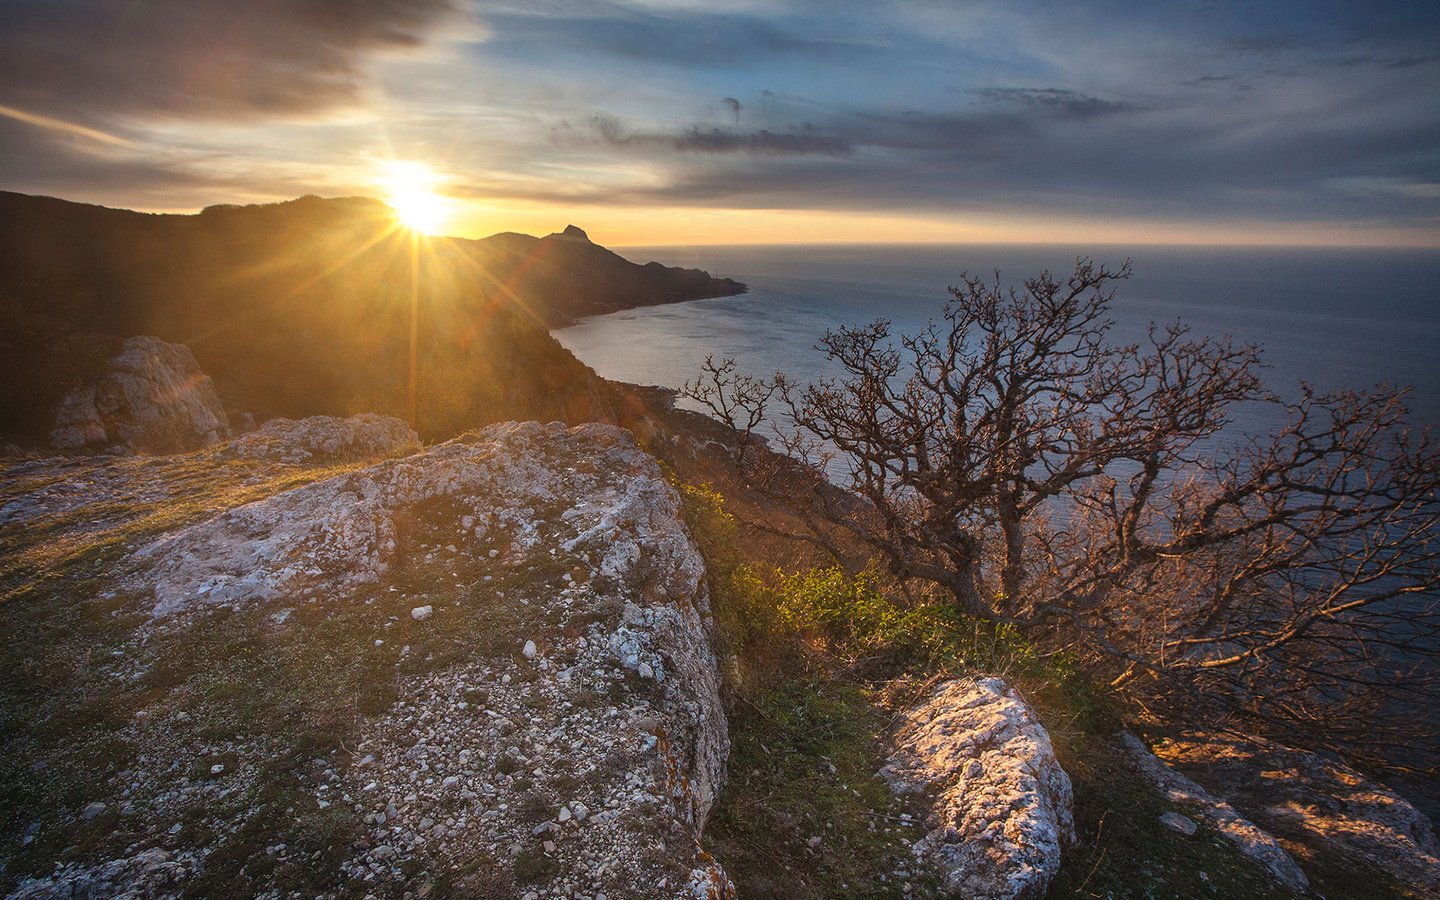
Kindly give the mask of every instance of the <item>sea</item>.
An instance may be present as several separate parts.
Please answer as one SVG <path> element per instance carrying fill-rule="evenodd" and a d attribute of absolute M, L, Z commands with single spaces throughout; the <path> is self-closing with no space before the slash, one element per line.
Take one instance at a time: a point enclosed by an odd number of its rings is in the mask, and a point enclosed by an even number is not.
<path fill-rule="evenodd" d="M 677 389 L 698 376 L 705 356 L 734 357 L 741 371 L 764 376 L 780 370 L 801 383 L 840 373 L 815 346 L 827 329 L 888 319 L 895 334 L 913 333 L 938 316 L 949 291 L 967 272 L 1015 285 L 1044 270 L 1063 278 L 1083 256 L 1116 268 L 1129 259 L 1134 275 L 1115 285 L 1113 338 L 1124 343 L 1143 340 L 1150 323 L 1186 322 L 1194 335 L 1226 336 L 1261 347 L 1267 386 L 1283 397 L 1296 398 L 1303 382 L 1321 391 L 1364 389 L 1383 384 L 1409 388 L 1410 421 L 1418 428 L 1440 428 L 1440 249 L 1189 247 L 1160 246 L 966 245 L 631 247 L 617 251 L 632 261 L 700 268 L 747 283 L 747 294 L 635 309 L 586 319 L 554 333 L 559 341 L 605 378 Z M 1234 437 L 1259 436 L 1284 422 L 1273 405 L 1249 404 L 1232 415 Z M 1391 777 L 1388 781 L 1440 823 L 1440 780 Z"/>
<path fill-rule="evenodd" d="M 696 377 L 706 355 L 735 358 L 741 370 L 764 376 L 781 370 L 800 382 L 838 373 L 814 346 L 827 329 L 887 319 L 896 334 L 916 331 L 938 316 L 950 288 L 968 273 L 1015 285 L 1044 270 L 1063 278 L 1082 256 L 1115 268 L 1130 259 L 1133 277 L 1118 284 L 1112 308 L 1116 341 L 1143 340 L 1149 323 L 1185 322 L 1196 335 L 1232 336 L 1236 341 L 1261 345 L 1267 384 L 1283 396 L 1295 396 L 1302 380 L 1321 390 L 1365 388 L 1382 383 L 1409 386 L 1413 422 L 1440 426 L 1440 249 L 1018 245 L 960 245 L 815 245 L 621 248 L 618 252 L 632 261 L 698 268 L 747 283 L 749 291 L 743 295 L 628 310 L 590 318 L 554 333 L 558 340 L 605 378 L 675 388 Z M 1272 407 L 1241 410 L 1235 425 L 1246 431 L 1267 431 L 1276 424 Z"/>

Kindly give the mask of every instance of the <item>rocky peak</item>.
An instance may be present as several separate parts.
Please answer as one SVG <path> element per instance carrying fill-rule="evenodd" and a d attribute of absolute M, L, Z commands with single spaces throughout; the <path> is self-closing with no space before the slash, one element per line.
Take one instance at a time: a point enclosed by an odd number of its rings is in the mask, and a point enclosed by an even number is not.
<path fill-rule="evenodd" d="M 559 239 L 587 243 L 591 243 L 585 231 L 572 224 L 568 224 L 563 231 L 550 236 Z"/>

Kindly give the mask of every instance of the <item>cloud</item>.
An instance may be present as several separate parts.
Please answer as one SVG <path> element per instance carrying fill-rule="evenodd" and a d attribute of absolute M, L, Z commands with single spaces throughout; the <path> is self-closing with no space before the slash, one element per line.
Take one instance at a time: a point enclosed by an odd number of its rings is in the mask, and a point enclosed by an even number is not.
<path fill-rule="evenodd" d="M 87 135 L 34 127 L 11 117 L 0 117 L 0 145 L 5 179 L 0 189 L 83 199 L 115 206 L 164 209 L 295 196 L 315 188 L 289 171 L 225 171 L 209 165 L 214 161 L 203 154 L 179 150 L 163 150 L 141 145 L 97 141 Z M 176 203 L 177 196 L 187 198 L 187 202 Z"/>
<path fill-rule="evenodd" d="M 548 53 L 563 52 L 681 68 L 765 65 L 776 59 L 818 58 L 862 64 L 876 45 L 865 37 L 837 29 L 824 30 L 800 15 L 764 15 L 694 9 L 651 10 L 626 8 L 615 4 L 583 4 L 569 15 L 535 14 L 528 10 L 482 14 L 504 43 L 519 49 L 520 54 L 536 52 L 537 47 Z"/>
<path fill-rule="evenodd" d="M 53 0 L 13 0 L 0 7 L 0 103 L 35 114 L 68 116 L 126 116 L 221 120 L 252 116 L 298 116 L 358 103 L 365 91 L 365 65 L 372 54 L 417 49 L 429 31 L 455 11 L 454 0 L 293 0 L 182 0 L 57 2 Z"/>
<path fill-rule="evenodd" d="M 1087 118 L 1132 110 L 1136 108 L 1133 104 L 1090 96 L 1071 89 L 1059 88 L 1025 88 L 1012 87 L 975 89 L 968 92 L 990 103 L 1013 106 L 1040 112 L 1080 118 Z"/>
<path fill-rule="evenodd" d="M 591 133 L 603 145 L 631 150 L 661 150 L 687 154 L 735 154 L 781 156 L 803 156 L 807 155 L 840 156 L 849 154 L 853 148 L 849 141 L 837 135 L 822 133 L 806 122 L 796 128 L 782 132 L 766 130 L 744 131 L 732 128 L 691 126 L 675 132 L 630 132 L 619 118 L 609 114 L 598 114 L 591 117 L 589 124 Z M 566 125 L 557 134 L 558 141 L 584 144 L 587 140 Z"/>
<path fill-rule="evenodd" d="M 1352 67 L 1377 66 L 1390 69 L 1409 69 L 1440 61 L 1440 54 L 1430 54 L 1428 55 L 1410 55 L 1391 57 L 1362 56 L 1343 59 L 1338 61 L 1336 65 Z"/>

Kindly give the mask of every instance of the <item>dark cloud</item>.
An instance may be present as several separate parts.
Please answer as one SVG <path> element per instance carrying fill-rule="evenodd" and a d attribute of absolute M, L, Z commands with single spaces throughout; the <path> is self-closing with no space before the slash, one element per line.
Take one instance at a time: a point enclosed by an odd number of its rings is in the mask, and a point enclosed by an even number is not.
<path fill-rule="evenodd" d="M 88 0 L 10 0 L 0 7 L 0 103 L 53 115 L 130 115 L 222 119 L 258 115 L 295 115 L 354 103 L 364 91 L 363 64 L 370 53 L 416 47 L 430 28 L 455 9 L 452 0 Z"/>
<path fill-rule="evenodd" d="M 207 157 L 190 154 L 158 152 L 148 148 L 125 149 L 99 144 L 85 137 L 59 134 L 0 117 L 0 158 L 3 162 L 4 180 L 0 189 L 83 199 L 115 206 L 168 209 L 234 201 L 238 198 L 291 197 L 317 190 L 318 186 L 299 177 L 270 175 L 261 179 L 253 172 L 218 172 L 206 165 Z"/>
<path fill-rule="evenodd" d="M 1205 75 L 1183 80 L 1180 83 L 1184 85 L 1191 86 L 1214 84 L 1220 84 L 1240 82 L 1244 80 L 1241 76 L 1234 74 L 1227 74 L 1223 75 Z"/>
<path fill-rule="evenodd" d="M 692 126 L 672 133 L 630 132 L 619 118 L 611 115 L 601 114 L 590 117 L 590 131 L 603 145 L 639 151 L 665 150 L 686 154 L 734 154 L 788 156 L 820 155 L 829 156 L 845 155 L 853 151 L 850 142 L 840 136 L 820 132 L 806 122 L 792 130 L 781 132 L 767 130 L 745 131 L 729 128 Z M 584 138 L 566 125 L 556 137 L 562 142 L 585 142 Z"/>
<path fill-rule="evenodd" d="M 1384 57 L 1364 56 L 1347 58 L 1338 61 L 1337 65 L 1349 67 L 1364 66 L 1376 66 L 1391 69 L 1409 69 L 1440 61 L 1440 54 L 1412 55 L 1393 57 Z"/>
<path fill-rule="evenodd" d="M 1087 118 L 1132 110 L 1136 108 L 1133 104 L 1090 96 L 1073 90 L 1061 88 L 1028 88 L 1009 87 L 977 89 L 968 92 L 987 102 L 1011 106 L 1044 113 L 1083 118 Z"/>
<path fill-rule="evenodd" d="M 766 208 L 852 209 L 964 214 L 995 209 L 1017 214 L 1220 222 L 1236 215 L 1276 221 L 1333 217 L 1349 220 L 1385 217 L 1395 224 L 1435 221 L 1434 150 L 1440 146 L 1440 120 L 1378 119 L 1362 127 L 1340 127 L 1346 117 L 1370 115 L 1337 99 L 1333 111 L 1298 120 L 1276 115 L 1272 124 L 1258 108 L 1240 140 L 1231 121 L 1196 114 L 1206 108 L 1144 109 L 1144 115 L 1095 122 L 1083 115 L 1018 115 L 1009 105 L 987 103 L 946 111 L 839 109 L 815 128 L 850 150 L 844 154 L 743 154 L 740 136 L 723 129 L 718 144 L 731 151 L 675 156 L 669 182 L 629 188 L 565 186 L 563 196 L 532 185 L 522 191 L 525 199 L 676 205 L 690 204 Z M 630 134 L 614 117 L 599 117 L 591 126 L 607 147 L 677 149 L 687 131 L 662 136 Z M 1118 103 L 1122 109 L 1143 109 L 1136 104 Z M 1056 102 L 1076 100 L 1059 92 Z"/>
<path fill-rule="evenodd" d="M 1229 52 L 1242 56 L 1274 57 L 1297 45 L 1297 38 L 1289 35 L 1265 35 L 1233 38 L 1223 41 L 1222 47 Z"/>

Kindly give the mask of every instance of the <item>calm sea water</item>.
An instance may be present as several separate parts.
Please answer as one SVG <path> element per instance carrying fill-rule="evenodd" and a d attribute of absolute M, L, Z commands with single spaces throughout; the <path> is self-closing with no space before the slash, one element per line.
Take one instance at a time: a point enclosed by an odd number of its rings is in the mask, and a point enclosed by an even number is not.
<path fill-rule="evenodd" d="M 605 378 L 676 388 L 695 376 L 706 353 L 735 357 L 743 369 L 760 375 L 782 370 L 803 381 L 828 372 L 815 343 L 827 328 L 888 318 L 898 331 L 915 331 L 934 316 L 963 271 L 988 275 L 998 268 L 1004 283 L 1015 283 L 1044 269 L 1065 275 L 1082 253 L 1117 267 L 1126 258 L 1133 260 L 1134 278 L 1119 284 L 1113 308 L 1117 339 L 1140 339 L 1148 323 L 1184 320 L 1199 334 L 1223 335 L 1262 345 L 1271 387 L 1291 395 L 1302 378 L 1322 389 L 1364 387 L 1383 382 L 1413 386 L 1412 409 L 1417 422 L 1440 425 L 1440 250 L 929 245 L 929 246 L 762 246 L 621 249 L 628 259 L 698 267 L 748 283 L 751 292 L 741 296 L 638 309 L 592 318 L 555 333 L 558 339 Z M 1247 430 L 1264 430 L 1268 424 L 1259 410 L 1236 420 Z"/>

